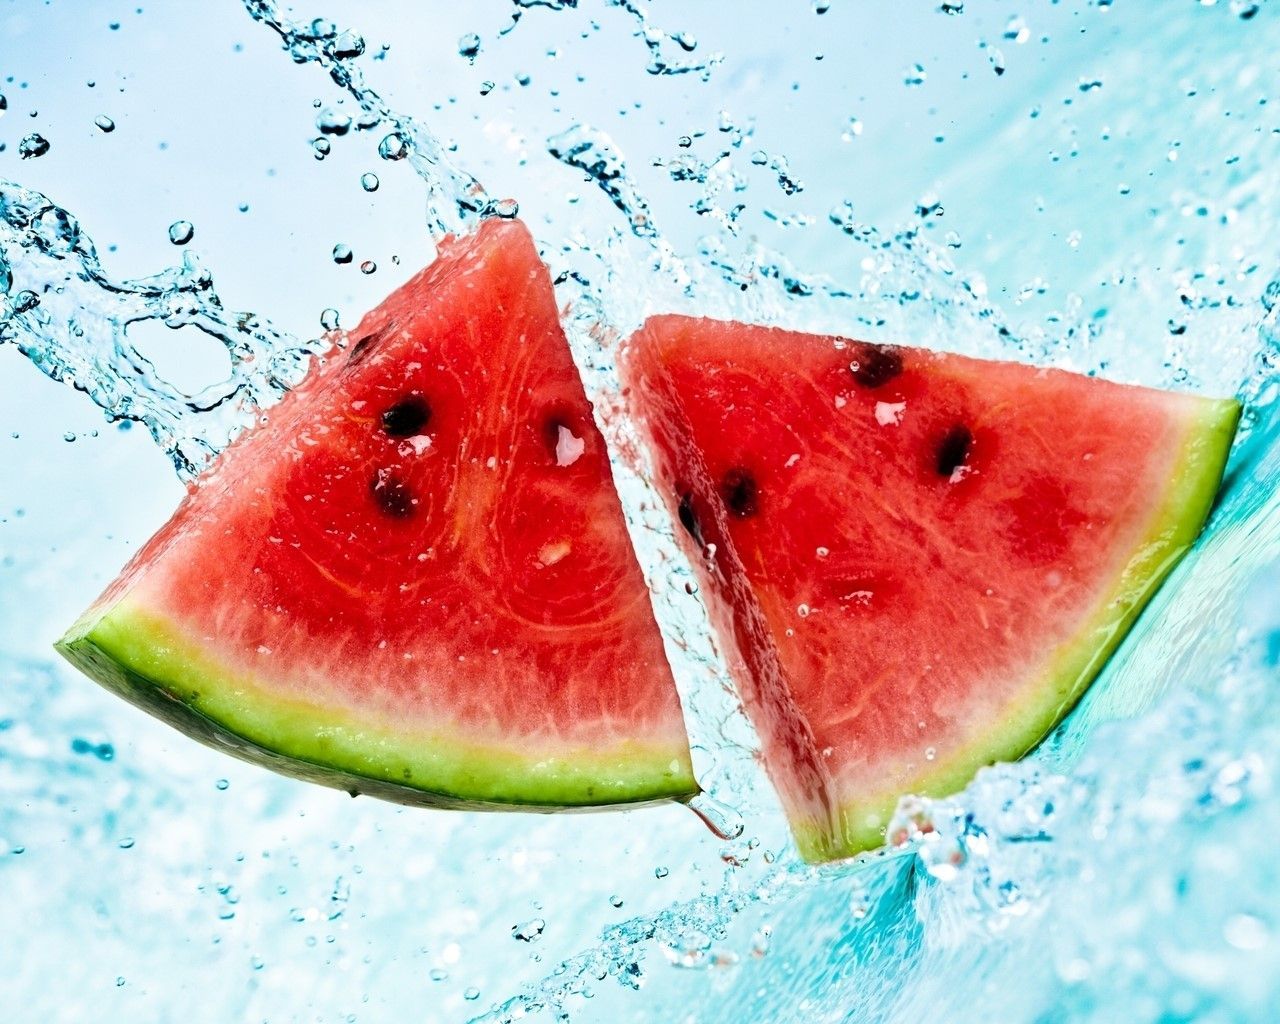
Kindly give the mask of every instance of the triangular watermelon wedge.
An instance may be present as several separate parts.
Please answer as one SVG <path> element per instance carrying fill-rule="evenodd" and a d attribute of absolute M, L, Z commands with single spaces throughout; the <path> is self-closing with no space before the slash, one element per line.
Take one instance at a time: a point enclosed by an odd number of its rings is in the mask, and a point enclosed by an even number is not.
<path fill-rule="evenodd" d="M 630 342 L 623 362 L 630 403 L 655 443 L 660 483 L 699 556 L 716 624 L 801 851 L 811 861 L 849 855 L 879 846 L 899 795 L 956 792 L 986 763 L 1019 758 L 1039 742 L 1078 700 L 1166 574 L 1198 535 L 1215 495 L 1239 415 L 1238 404 L 1125 386 L 1053 370 L 707 320 L 667 316 L 652 318 Z"/>
<path fill-rule="evenodd" d="M 561 329 L 552 286 L 525 227 L 516 222 L 488 221 L 472 236 L 445 241 L 436 261 L 363 319 L 351 342 L 232 445 L 172 518 L 58 645 L 69 659 L 104 685 L 196 737 L 287 774 L 410 803 L 547 808 L 641 802 L 696 794 L 681 709 L 641 573 L 629 542 L 606 451 Z"/>

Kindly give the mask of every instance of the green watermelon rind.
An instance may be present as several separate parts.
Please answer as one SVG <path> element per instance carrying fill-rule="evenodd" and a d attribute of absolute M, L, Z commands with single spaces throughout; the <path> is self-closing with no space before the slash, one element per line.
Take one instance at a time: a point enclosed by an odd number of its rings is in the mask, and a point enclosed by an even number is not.
<path fill-rule="evenodd" d="M 1200 399 L 1198 412 L 1189 417 L 1184 446 L 1171 475 L 1170 484 L 1145 537 L 1074 640 L 1062 645 L 1051 657 L 1039 685 L 1027 687 L 1022 701 L 980 738 L 918 776 L 910 792 L 922 796 L 945 796 L 964 790 L 981 766 L 1017 760 L 1031 752 L 1065 718 L 1108 662 L 1154 594 L 1202 531 L 1217 494 L 1241 412 L 1239 401 Z M 844 805 L 840 810 L 842 826 L 834 842 L 825 824 L 792 821 L 792 829 L 800 854 L 811 863 L 849 857 L 880 847 L 885 841 L 885 829 L 902 793 L 885 791 Z"/>
<path fill-rule="evenodd" d="M 699 792 L 686 745 L 664 749 L 628 738 L 590 748 L 529 743 L 525 750 L 490 737 L 468 738 L 460 728 L 442 727 L 438 733 L 406 732 L 390 711 L 384 723 L 374 714 L 342 720 L 331 707 L 300 701 L 285 701 L 246 674 L 227 670 L 156 613 L 123 599 L 104 610 L 91 611 L 55 645 L 65 658 L 105 687 L 201 743 L 298 779 L 404 804 L 450 808 L 560 811 L 687 800 Z"/>

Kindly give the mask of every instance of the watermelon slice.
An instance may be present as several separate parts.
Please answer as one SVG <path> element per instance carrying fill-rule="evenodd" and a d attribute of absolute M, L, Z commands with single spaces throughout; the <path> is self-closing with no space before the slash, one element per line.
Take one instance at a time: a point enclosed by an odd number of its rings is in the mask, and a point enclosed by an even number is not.
<path fill-rule="evenodd" d="M 679 702 L 641 574 L 629 542 L 606 451 L 561 330 L 551 283 L 525 227 L 515 222 L 488 221 L 472 236 L 445 242 L 436 261 L 363 319 L 351 342 L 231 446 L 174 515 L 58 645 L 69 659 L 102 684 L 198 738 L 294 776 L 414 804 L 556 808 L 685 798 L 697 791 Z"/>
<path fill-rule="evenodd" d="M 1201 530 L 1218 485 L 1239 415 L 1239 404 L 1130 387 L 1052 370 L 706 320 L 666 316 L 650 320 L 629 344 L 623 363 L 629 401 L 655 443 L 660 481 L 699 558 L 717 626 L 801 851 L 811 861 L 850 855 L 880 845 L 898 796 L 909 792 L 939 796 L 962 788 L 980 765 L 1023 756 L 1076 702 L 1161 581 Z"/>

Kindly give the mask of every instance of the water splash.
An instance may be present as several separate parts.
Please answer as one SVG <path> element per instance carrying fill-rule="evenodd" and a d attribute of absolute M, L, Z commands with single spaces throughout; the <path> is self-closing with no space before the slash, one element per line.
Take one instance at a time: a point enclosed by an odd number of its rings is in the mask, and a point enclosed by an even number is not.
<path fill-rule="evenodd" d="M 210 273 L 189 253 L 179 265 L 138 280 L 117 280 L 104 271 L 93 243 L 74 216 L 35 191 L 0 180 L 0 344 L 13 344 L 47 376 L 85 392 L 111 419 L 143 423 L 184 478 L 194 478 L 240 429 L 304 376 L 312 358 L 327 351 L 329 340 L 297 341 L 253 314 L 226 310 Z M 130 338 L 130 328 L 153 320 L 175 330 L 189 326 L 222 343 L 231 359 L 231 376 L 191 395 L 166 382 Z"/>
<path fill-rule="evenodd" d="M 358 104 L 362 114 L 355 126 L 365 132 L 381 127 L 387 131 L 378 146 L 380 155 L 386 160 L 407 160 L 427 188 L 427 225 L 435 239 L 464 231 L 479 218 L 494 212 L 495 202 L 477 180 L 454 164 L 441 140 L 416 118 L 395 111 L 365 81 L 357 60 L 366 50 L 363 36 L 351 30 L 342 30 L 330 20 L 316 19 L 304 25 L 283 15 L 276 0 L 242 0 L 252 19 L 268 27 L 279 36 L 283 47 L 297 64 L 315 63 Z"/>
<path fill-rule="evenodd" d="M 708 80 L 715 67 L 724 61 L 723 53 L 715 52 L 704 58 L 690 57 L 699 46 L 694 36 L 682 31 L 669 31 L 654 24 L 650 18 L 647 6 L 634 0 L 604 0 L 608 7 L 619 9 L 630 17 L 634 24 L 634 36 L 642 41 L 649 55 L 648 73 L 657 76 L 696 74 L 704 81 Z M 580 0 L 512 0 L 511 22 L 498 33 L 506 36 L 515 29 L 527 11 L 538 8 L 554 11 L 576 10 Z"/>

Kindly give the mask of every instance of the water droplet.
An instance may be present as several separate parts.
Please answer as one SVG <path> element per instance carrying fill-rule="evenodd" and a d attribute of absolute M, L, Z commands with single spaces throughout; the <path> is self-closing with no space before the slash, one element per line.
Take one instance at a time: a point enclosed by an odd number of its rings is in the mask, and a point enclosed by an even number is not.
<path fill-rule="evenodd" d="M 745 824 L 741 816 L 737 811 L 705 793 L 701 793 L 688 801 L 688 806 L 719 839 L 730 840 L 739 838 L 745 829 Z"/>
<path fill-rule="evenodd" d="M 329 331 L 337 330 L 339 326 L 339 314 L 337 310 L 332 308 L 327 308 L 322 311 L 320 319 L 321 325 L 324 330 Z"/>
<path fill-rule="evenodd" d="M 531 77 L 528 73 L 520 72 L 515 75 L 515 79 L 518 84 L 523 87 L 527 87 L 531 82 Z"/>
<path fill-rule="evenodd" d="M 38 133 L 34 132 L 24 137 L 19 143 L 18 148 L 21 159 L 39 158 L 47 153 L 50 148 L 50 142 Z"/>
<path fill-rule="evenodd" d="M 480 994 L 480 990 L 473 986 L 464 990 L 463 996 L 465 1000 L 473 1002 L 479 999 Z"/>
<path fill-rule="evenodd" d="M 919 63 L 914 63 L 907 71 L 904 76 L 904 84 L 910 87 L 922 85 L 927 80 L 927 73 L 923 65 Z"/>
<path fill-rule="evenodd" d="M 841 135 L 842 141 L 849 142 L 862 135 L 864 130 L 863 122 L 856 116 L 851 116 L 847 121 L 845 129 Z"/>
<path fill-rule="evenodd" d="M 360 184 L 364 191 L 371 193 L 378 190 L 380 183 L 379 179 L 375 173 L 367 172 L 361 175 Z"/>
<path fill-rule="evenodd" d="M 654 874 L 656 879 L 663 879 L 669 876 L 669 869 L 664 866 L 659 866 L 655 868 Z"/>
<path fill-rule="evenodd" d="M 131 849 L 135 844 L 135 840 L 131 837 L 127 837 L 120 840 L 117 845 L 120 849 L 125 850 Z"/>
<path fill-rule="evenodd" d="M 937 753 L 936 748 L 931 746 L 926 748 L 924 756 L 927 761 L 932 761 L 936 759 Z"/>
<path fill-rule="evenodd" d="M 327 138 L 321 137 L 317 137 L 312 142 L 312 146 L 314 155 L 317 160 L 323 160 L 331 151 L 331 144 Z"/>
<path fill-rule="evenodd" d="M 226 791 L 229 787 L 229 781 L 224 778 L 216 780 L 215 786 L 218 791 Z"/>
<path fill-rule="evenodd" d="M 333 261 L 337 264 L 343 265 L 351 263 L 353 258 L 353 253 L 349 246 L 339 243 L 334 246 L 332 252 Z"/>
<path fill-rule="evenodd" d="M 486 96 L 490 94 L 496 86 L 492 80 L 486 80 L 481 84 L 479 92 L 481 96 Z"/>
<path fill-rule="evenodd" d="M 4 94 L 0 94 L 0 117 L 3 117 L 8 108 L 8 102 Z"/>
<path fill-rule="evenodd" d="M 490 209 L 493 214 L 501 218 L 508 219 L 517 217 L 519 213 L 519 203 L 513 198 L 507 198 L 496 201 L 491 205 Z"/>
<path fill-rule="evenodd" d="M 379 144 L 378 149 L 379 155 L 384 159 L 390 161 L 397 161 L 403 159 L 408 153 L 408 144 L 402 135 L 397 132 L 392 132 L 385 136 Z"/>
<path fill-rule="evenodd" d="M 191 241 L 194 235 L 194 227 L 189 221 L 179 220 L 172 223 L 168 230 L 168 235 L 172 244 L 181 246 L 185 245 Z"/>
<path fill-rule="evenodd" d="M 449 975 L 447 971 L 441 968 L 432 968 L 429 973 L 430 980 L 437 983 L 446 981 L 448 979 Z"/>
<path fill-rule="evenodd" d="M 458 44 L 458 54 L 472 63 L 481 51 L 481 40 L 478 34 L 472 33 L 467 33 L 460 37 Z"/>
<path fill-rule="evenodd" d="M 1030 39 L 1030 30 L 1024 18 L 1015 15 L 1008 20 L 1003 32 L 1003 38 L 1018 44 L 1024 44 Z"/>
<path fill-rule="evenodd" d="M 110 133 L 114 131 L 116 126 L 112 118 L 106 115 L 100 115 L 95 118 L 94 124 L 104 133 Z"/>
<path fill-rule="evenodd" d="M 377 263 L 371 260 L 366 260 L 361 263 L 359 268 L 361 273 L 366 275 L 370 275 L 376 272 L 377 268 Z"/>
<path fill-rule="evenodd" d="M 537 942 L 541 937 L 546 927 L 545 919 L 536 918 L 512 926 L 512 936 L 518 941 L 529 943 Z"/>
<path fill-rule="evenodd" d="M 340 60 L 352 59 L 361 56 L 367 46 L 362 36 L 355 32 L 348 30 L 337 36 L 332 45 L 331 52 L 334 57 Z"/>
<path fill-rule="evenodd" d="M 344 136 L 350 132 L 352 125 L 352 119 L 349 114 L 326 107 L 317 114 L 316 121 L 316 127 L 323 135 Z"/>
<path fill-rule="evenodd" d="M 609 903 L 613 908 L 618 909 L 622 908 L 624 904 L 624 899 L 620 896 L 615 894 L 609 897 Z"/>
<path fill-rule="evenodd" d="M 68 443 L 74 443 L 77 439 L 77 435 L 72 431 L 66 431 L 63 436 L 63 440 Z"/>
<path fill-rule="evenodd" d="M 812 8 L 815 14 L 820 15 L 826 14 L 830 10 L 831 6 L 830 0 L 813 0 Z"/>
<path fill-rule="evenodd" d="M 116 987 L 123 987 L 126 983 L 126 979 L 122 976 L 118 976 L 116 979 Z"/>

